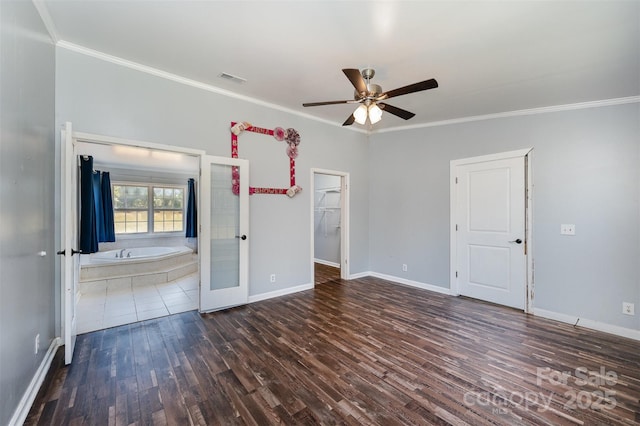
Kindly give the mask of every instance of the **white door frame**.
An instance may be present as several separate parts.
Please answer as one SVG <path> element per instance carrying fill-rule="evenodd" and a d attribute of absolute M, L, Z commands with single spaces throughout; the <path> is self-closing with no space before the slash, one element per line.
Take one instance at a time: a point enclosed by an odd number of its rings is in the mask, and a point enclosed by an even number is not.
<path fill-rule="evenodd" d="M 525 313 L 533 313 L 534 291 L 533 260 L 533 241 L 532 237 L 533 223 L 533 175 L 532 171 L 533 153 L 533 147 L 517 150 L 475 157 L 453 160 L 450 163 L 450 293 L 456 296 L 460 295 L 458 279 L 456 275 L 457 263 L 457 237 L 456 233 L 457 199 L 456 170 L 458 166 L 490 161 L 514 158 L 523 158 L 525 162 L 525 250 L 526 266 L 525 289 Z"/>
<path fill-rule="evenodd" d="M 73 142 L 81 142 L 105 145 L 121 145 L 172 152 L 201 157 L 206 154 L 204 150 L 194 149 L 169 145 L 160 144 L 143 141 L 113 137 L 81 132 L 72 131 L 71 133 Z M 64 279 L 61 279 L 60 288 L 60 301 L 61 307 L 60 311 L 61 319 L 61 328 L 60 335 L 64 338 L 66 332 L 65 325 L 67 320 L 65 299 L 66 287 Z M 77 212 L 74 212 L 74 216 L 72 222 L 72 226 L 78 226 L 78 221 Z M 61 176 L 64 176 L 66 169 L 64 162 L 61 162 Z M 61 188 L 62 193 L 60 195 L 62 201 L 65 201 L 66 193 L 65 188 Z M 61 242 L 65 242 L 64 227 L 61 230 Z M 72 124 L 68 121 L 64 127 L 71 128 Z M 200 198 L 198 196 L 198 207 L 199 209 Z M 61 143 L 66 143 L 62 139 Z"/>
<path fill-rule="evenodd" d="M 315 285 L 314 262 L 314 256 L 315 246 L 314 242 L 315 232 L 314 226 L 315 220 L 315 174 L 323 174 L 341 177 L 341 198 L 340 221 L 340 275 L 341 279 L 346 280 L 350 279 L 349 264 L 349 209 L 350 203 L 349 199 L 350 181 L 350 174 L 347 172 L 316 168 L 310 168 L 310 248 L 311 282 Z"/>

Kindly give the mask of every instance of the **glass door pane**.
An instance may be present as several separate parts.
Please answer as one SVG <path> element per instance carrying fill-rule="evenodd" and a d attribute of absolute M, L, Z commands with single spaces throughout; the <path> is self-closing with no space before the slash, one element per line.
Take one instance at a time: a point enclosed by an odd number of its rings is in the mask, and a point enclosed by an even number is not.
<path fill-rule="evenodd" d="M 232 188 L 232 179 L 234 166 L 218 164 L 211 164 L 211 231 L 210 235 L 211 261 L 210 290 L 215 290 L 239 286 L 239 268 L 240 242 L 239 215 L 240 205 L 239 196 L 234 194 Z"/>

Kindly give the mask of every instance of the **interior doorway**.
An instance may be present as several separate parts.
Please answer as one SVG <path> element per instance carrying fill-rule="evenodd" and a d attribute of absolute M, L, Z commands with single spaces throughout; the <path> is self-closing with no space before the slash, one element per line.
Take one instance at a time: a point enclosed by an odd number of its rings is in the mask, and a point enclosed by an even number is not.
<path fill-rule="evenodd" d="M 311 182 L 312 186 L 311 197 L 312 205 L 311 250 L 312 282 L 316 283 L 328 281 L 332 279 L 348 279 L 349 275 L 348 268 L 348 173 L 319 169 L 311 169 Z"/>
<path fill-rule="evenodd" d="M 71 131 L 71 123 L 67 123 L 62 133 L 63 157 L 64 161 L 61 165 L 61 196 L 64 206 L 61 218 L 61 239 L 63 243 L 59 254 L 64 256 L 61 280 L 61 292 L 62 334 L 70 344 L 77 333 L 86 332 L 198 308 L 199 281 L 197 249 L 174 253 L 149 253 L 148 246 L 156 246 L 161 242 L 164 249 L 176 246 L 185 240 L 183 231 L 168 232 L 149 244 L 150 238 L 141 234 L 120 241 L 121 246 L 108 246 L 115 243 L 104 243 L 100 251 L 104 258 L 96 257 L 95 262 L 90 262 L 92 254 L 78 255 L 77 235 L 70 231 L 78 229 L 79 224 L 77 180 L 66 177 L 75 175 L 78 156 L 95 158 L 94 167 L 111 172 L 111 182 L 120 181 L 120 186 L 146 187 L 150 197 L 159 187 L 172 189 L 172 194 L 176 197 L 176 182 L 186 182 L 189 177 L 197 178 L 199 171 L 199 158 L 203 155 L 202 151 Z M 159 215 L 151 225 L 146 223 L 147 229 L 155 229 L 158 225 Z M 73 345 L 69 344 L 67 363 L 71 361 Z M 156 270 L 157 259 L 161 259 L 162 271 Z M 135 217 L 150 218 L 147 206 L 147 213 Z M 154 268 L 149 270 L 140 267 L 143 263 Z M 135 271 L 121 269 L 134 266 Z M 155 197 L 148 205 L 155 205 Z M 173 221 L 182 223 L 179 217 Z M 160 175 L 160 180 L 151 177 Z M 128 210 L 124 216 L 130 217 Z M 117 260 L 119 265 L 112 265 Z"/>

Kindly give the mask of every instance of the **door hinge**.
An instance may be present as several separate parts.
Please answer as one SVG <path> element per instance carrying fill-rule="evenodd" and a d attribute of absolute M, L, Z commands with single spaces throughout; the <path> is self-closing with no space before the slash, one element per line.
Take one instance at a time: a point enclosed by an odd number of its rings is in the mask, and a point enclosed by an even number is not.
<path fill-rule="evenodd" d="M 455 183 L 458 184 L 458 177 L 455 177 Z"/>
<path fill-rule="evenodd" d="M 456 271 L 455 273 L 456 279 L 458 276 L 458 271 Z"/>
<path fill-rule="evenodd" d="M 455 230 L 458 231 L 458 224 L 455 225 Z"/>

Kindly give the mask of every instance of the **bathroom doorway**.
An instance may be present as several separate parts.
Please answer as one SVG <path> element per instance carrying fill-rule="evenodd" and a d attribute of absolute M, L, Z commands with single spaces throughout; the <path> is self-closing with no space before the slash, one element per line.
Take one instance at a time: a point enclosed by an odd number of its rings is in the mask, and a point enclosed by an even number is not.
<path fill-rule="evenodd" d="M 117 205 L 114 191 L 114 205 L 116 242 L 100 243 L 98 253 L 80 255 L 80 264 L 74 294 L 69 303 L 75 302 L 75 329 L 78 334 L 196 309 L 199 305 L 199 266 L 197 238 L 186 238 L 185 233 L 185 212 L 191 178 L 198 189 L 200 151 L 82 133 L 73 132 L 74 157 L 92 157 L 94 171 L 110 172 L 112 188 L 120 190 L 120 198 L 128 200 Z M 62 314 L 67 316 L 65 309 L 67 302 L 62 297 Z M 140 200 L 149 202 L 141 206 Z M 128 189 L 136 190 L 129 195 Z M 76 227 L 79 218 L 75 216 Z"/>

